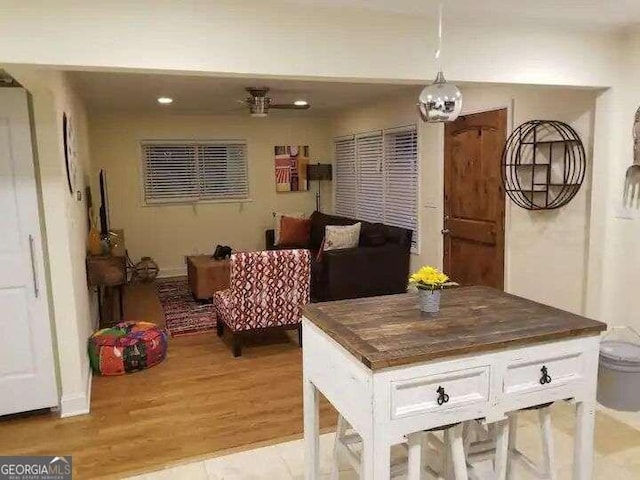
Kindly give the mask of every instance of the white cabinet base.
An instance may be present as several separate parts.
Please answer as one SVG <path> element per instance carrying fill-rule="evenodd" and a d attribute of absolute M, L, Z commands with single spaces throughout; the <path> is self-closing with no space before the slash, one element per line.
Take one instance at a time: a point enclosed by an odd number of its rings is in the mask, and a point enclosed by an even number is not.
<path fill-rule="evenodd" d="M 318 391 L 322 393 L 363 438 L 363 480 L 389 480 L 391 445 L 404 442 L 411 433 L 464 421 L 484 418 L 488 423 L 499 422 L 498 446 L 501 454 L 506 455 L 508 448 L 508 425 L 506 414 L 520 409 L 560 400 L 573 399 L 577 408 L 574 480 L 588 480 L 592 478 L 594 413 L 600 336 L 593 335 L 473 355 L 371 371 L 307 319 L 303 319 L 304 417 L 306 453 L 306 480 L 319 480 L 318 457 Z M 543 366 L 551 380 L 547 383 L 540 383 Z M 449 400 L 438 402 L 440 386 Z M 503 479 L 506 472 L 498 472 Z"/>

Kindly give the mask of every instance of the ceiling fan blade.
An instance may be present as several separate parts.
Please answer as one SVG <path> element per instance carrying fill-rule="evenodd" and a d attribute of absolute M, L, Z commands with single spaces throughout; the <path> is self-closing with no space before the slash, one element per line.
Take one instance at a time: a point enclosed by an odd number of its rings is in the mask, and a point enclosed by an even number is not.
<path fill-rule="evenodd" d="M 270 108 L 275 109 L 280 109 L 301 110 L 306 110 L 310 108 L 309 104 L 304 105 L 286 104 L 272 104 L 271 103 Z"/>

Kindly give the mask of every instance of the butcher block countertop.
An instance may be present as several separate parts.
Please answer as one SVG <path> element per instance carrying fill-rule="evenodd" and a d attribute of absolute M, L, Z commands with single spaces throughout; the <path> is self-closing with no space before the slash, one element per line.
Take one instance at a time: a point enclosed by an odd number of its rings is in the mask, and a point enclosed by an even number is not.
<path fill-rule="evenodd" d="M 463 287 L 442 291 L 441 307 L 439 314 L 424 314 L 420 312 L 417 293 L 412 293 L 310 304 L 304 308 L 304 316 L 372 370 L 457 356 L 562 339 L 575 336 L 594 335 L 607 329 L 603 323 L 486 287 Z"/>

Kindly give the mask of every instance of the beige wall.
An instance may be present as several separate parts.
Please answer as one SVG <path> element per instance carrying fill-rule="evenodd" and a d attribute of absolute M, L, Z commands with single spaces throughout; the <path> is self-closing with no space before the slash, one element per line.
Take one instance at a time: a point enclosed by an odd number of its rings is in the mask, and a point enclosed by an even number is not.
<path fill-rule="evenodd" d="M 283 144 L 309 145 L 312 161 L 329 162 L 331 157 L 331 145 L 328 120 L 314 119 L 311 112 L 280 115 L 277 111 L 266 118 L 252 118 L 248 115 L 232 116 L 119 115 L 111 116 L 92 116 L 90 129 L 95 176 L 101 167 L 106 170 L 108 179 L 111 222 L 112 227 L 125 229 L 126 245 L 134 261 L 144 255 L 153 257 L 158 263 L 163 275 L 184 274 L 184 256 L 197 253 L 211 253 L 217 244 L 229 245 L 236 249 L 264 249 L 264 230 L 273 226 L 272 212 L 300 212 L 311 213 L 315 208 L 315 181 L 308 192 L 275 193 L 273 146 Z M 251 201 L 243 202 L 145 206 L 142 199 L 140 141 L 151 139 L 243 139 L 247 141 L 247 148 Z M 323 204 L 329 207 L 331 194 L 329 189 L 324 195 Z"/>
<path fill-rule="evenodd" d="M 270 0 L 266 9 L 265 2 L 257 0 L 217 0 L 213 2 L 196 2 L 186 7 L 184 2 L 148 0 L 113 0 L 109 2 L 83 2 L 76 0 L 0 0 L 2 37 L 0 44 L 0 63 L 34 63 L 42 65 L 208 72 L 212 74 L 232 74 L 350 79 L 394 79 L 410 81 L 431 79 L 436 71 L 433 53 L 436 49 L 437 23 L 434 18 L 412 14 L 401 14 L 354 7 L 292 4 L 286 1 Z M 444 70 L 450 79 L 460 81 L 593 86 L 611 85 L 615 64 L 611 53 L 617 46 L 617 35 L 602 29 L 587 31 L 568 26 L 548 25 L 523 19 L 521 23 L 483 18 L 464 19 L 450 14 L 446 20 Z"/>
<path fill-rule="evenodd" d="M 58 72 L 17 69 L 12 72 L 32 95 L 38 172 L 46 242 L 46 255 L 53 329 L 54 329 L 61 412 L 63 416 L 89 412 L 90 374 L 87 352 L 87 340 L 97 323 L 97 310 L 86 281 L 85 260 L 87 232 L 86 202 L 84 187 L 91 169 L 90 164 L 86 111 L 80 99 L 75 95 L 64 74 Z M 62 130 L 62 113 L 67 112 L 75 130 L 78 171 L 77 189 L 82 193 L 82 199 L 78 201 L 75 193 L 71 195 L 68 188 L 65 167 Z"/>
<path fill-rule="evenodd" d="M 640 28 L 628 34 L 624 47 L 620 52 L 621 74 L 614 89 L 605 93 L 599 98 L 596 122 L 596 153 L 604 160 L 596 177 L 597 197 L 593 197 L 598 206 L 592 221 L 596 235 L 591 248 L 593 253 L 592 278 L 593 312 L 605 321 L 618 325 L 628 325 L 640 331 L 640 208 L 624 208 L 622 200 L 626 169 L 633 163 L 633 142 L 632 131 L 634 116 L 640 105 Z"/>
<path fill-rule="evenodd" d="M 584 312 L 590 205 L 590 174 L 581 190 L 571 203 L 557 211 L 531 212 L 521 209 L 508 200 L 506 214 L 505 287 L 507 291 L 574 312 Z M 420 179 L 420 200 L 419 204 L 421 240 L 420 255 L 413 255 L 412 268 L 425 264 L 442 265 L 443 171 L 443 125 L 425 124 L 419 121 L 415 108 L 416 95 L 387 99 L 377 104 L 344 112 L 334 119 L 333 135 L 341 135 L 413 123 L 419 124 Z M 467 87 L 462 88 L 464 99 L 464 114 L 499 108 L 509 108 L 510 123 L 517 125 L 532 119 L 557 119 L 571 124 L 578 132 L 586 146 L 589 169 L 592 161 L 593 125 L 596 91 L 542 87 L 490 86 Z"/>

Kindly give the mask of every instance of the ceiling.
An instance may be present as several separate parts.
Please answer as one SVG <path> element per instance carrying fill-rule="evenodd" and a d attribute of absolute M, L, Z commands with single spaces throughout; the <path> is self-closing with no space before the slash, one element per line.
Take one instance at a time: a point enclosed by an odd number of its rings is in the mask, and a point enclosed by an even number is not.
<path fill-rule="evenodd" d="M 262 79 L 228 78 L 158 74 L 147 74 L 104 72 L 68 72 L 72 83 L 90 111 L 103 112 L 167 112 L 185 114 L 213 114 L 226 115 L 247 113 L 246 107 L 237 101 L 246 98 L 245 87 L 270 87 L 269 94 L 276 103 L 288 103 L 302 98 L 312 105 L 308 112 L 301 111 L 273 110 L 269 113 L 274 116 L 297 115 L 329 115 L 343 108 L 363 104 L 376 99 L 408 92 L 419 93 L 421 86 L 378 84 Z M 161 106 L 156 102 L 159 96 L 171 97 L 174 101 L 171 105 Z"/>
<path fill-rule="evenodd" d="M 446 18 L 456 17 L 463 20 L 482 21 L 511 21 L 534 22 L 589 27 L 619 28 L 640 23 L 640 0 L 634 0 L 476 0 L 446 0 L 444 4 Z M 286 0 L 291 3 L 333 7 L 349 7 L 415 15 L 436 16 L 439 0 Z"/>

